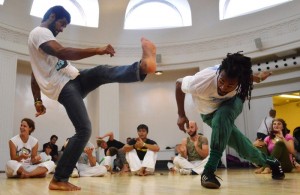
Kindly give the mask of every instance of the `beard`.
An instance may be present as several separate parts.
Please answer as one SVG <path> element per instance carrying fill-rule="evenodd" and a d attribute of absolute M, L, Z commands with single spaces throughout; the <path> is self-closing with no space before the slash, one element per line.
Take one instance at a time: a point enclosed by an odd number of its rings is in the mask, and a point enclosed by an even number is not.
<path fill-rule="evenodd" d="M 55 38 L 57 36 L 56 29 L 55 30 L 55 25 L 56 21 L 53 21 L 49 26 L 49 28 L 48 28 L 52 33 L 54 36 Z"/>
<path fill-rule="evenodd" d="M 192 134 L 188 134 L 191 136 L 189 137 L 194 137 L 197 133 L 197 131 L 193 132 Z"/>

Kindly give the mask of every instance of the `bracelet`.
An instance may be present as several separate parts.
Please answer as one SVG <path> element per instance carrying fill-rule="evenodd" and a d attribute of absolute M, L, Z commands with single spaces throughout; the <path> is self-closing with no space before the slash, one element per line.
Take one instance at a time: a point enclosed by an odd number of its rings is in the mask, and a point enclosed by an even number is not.
<path fill-rule="evenodd" d="M 143 147 L 142 145 L 143 148 L 146 144 L 147 143 L 143 143 Z"/>
<path fill-rule="evenodd" d="M 36 100 L 38 101 L 35 101 L 34 105 L 35 103 L 35 105 L 38 104 L 42 104 L 42 101 L 40 100 Z"/>

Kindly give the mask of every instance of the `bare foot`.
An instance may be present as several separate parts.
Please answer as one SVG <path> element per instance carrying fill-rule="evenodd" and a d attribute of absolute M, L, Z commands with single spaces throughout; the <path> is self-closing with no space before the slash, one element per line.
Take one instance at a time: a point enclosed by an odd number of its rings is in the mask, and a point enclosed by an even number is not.
<path fill-rule="evenodd" d="M 136 172 L 136 175 L 140 176 L 144 176 L 145 174 L 145 169 L 143 166 L 141 169 Z"/>
<path fill-rule="evenodd" d="M 53 178 L 50 182 L 49 187 L 50 190 L 54 190 L 69 191 L 74 191 L 81 190 L 81 188 L 72 184 L 68 182 L 61 182 L 55 181 Z"/>
<path fill-rule="evenodd" d="M 264 171 L 264 167 L 261 167 L 257 169 L 254 171 L 254 173 L 259 174 L 260 174 Z"/>
<path fill-rule="evenodd" d="M 263 170 L 264 171 L 260 173 L 264 174 L 270 174 L 271 173 L 271 169 L 268 167 L 267 167 Z"/>
<path fill-rule="evenodd" d="M 154 172 L 146 171 L 144 172 L 144 176 L 150 175 L 154 175 Z"/>
<path fill-rule="evenodd" d="M 141 37 L 142 49 L 143 51 L 141 63 L 140 65 L 142 73 L 144 74 L 153 73 L 156 71 L 156 46 L 150 41 L 143 37 L 142 39 Z"/>
<path fill-rule="evenodd" d="M 23 170 L 20 175 L 20 178 L 24 179 L 29 178 L 30 178 L 30 175 L 27 171 Z"/>

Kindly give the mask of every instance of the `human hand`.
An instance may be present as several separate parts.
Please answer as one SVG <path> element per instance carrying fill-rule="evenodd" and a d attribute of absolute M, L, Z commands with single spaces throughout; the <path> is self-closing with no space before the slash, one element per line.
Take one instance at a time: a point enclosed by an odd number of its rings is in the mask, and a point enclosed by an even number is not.
<path fill-rule="evenodd" d="M 111 58 L 112 57 L 113 57 L 115 53 L 115 51 L 113 47 L 109 44 L 107 46 L 100 48 L 99 49 L 99 54 L 102 55 L 109 54 Z"/>
<path fill-rule="evenodd" d="M 264 142 L 261 138 L 256 140 L 255 141 L 253 144 L 255 147 L 259 147 L 260 148 L 264 146 L 266 144 Z"/>
<path fill-rule="evenodd" d="M 28 159 L 30 156 L 30 154 L 21 153 L 23 154 L 20 155 L 21 159 Z"/>
<path fill-rule="evenodd" d="M 259 83 L 265 80 L 271 75 L 272 75 L 272 72 L 267 71 L 264 71 L 260 72 L 254 75 L 254 79 L 253 80 L 257 83 Z"/>
<path fill-rule="evenodd" d="M 94 149 L 95 148 L 86 147 L 85 146 L 84 151 L 87 155 L 91 155 Z"/>
<path fill-rule="evenodd" d="M 46 107 L 44 106 L 42 101 L 37 101 L 35 104 L 36 113 L 35 116 L 37 117 L 46 113 Z"/>
<path fill-rule="evenodd" d="M 33 160 L 34 162 L 38 162 L 42 160 L 41 156 L 40 155 L 36 155 L 38 156 L 35 156 Z"/>
<path fill-rule="evenodd" d="M 137 138 L 136 140 L 135 147 L 138 148 L 142 148 L 144 144 L 143 140 L 141 138 Z"/>
<path fill-rule="evenodd" d="M 178 147 L 178 153 L 182 156 L 184 156 L 186 149 L 187 148 L 183 145 L 181 143 Z"/>
<path fill-rule="evenodd" d="M 182 130 L 185 134 L 189 128 L 189 121 L 187 117 L 185 116 L 183 117 L 179 117 L 177 121 L 177 124 L 180 130 Z"/>

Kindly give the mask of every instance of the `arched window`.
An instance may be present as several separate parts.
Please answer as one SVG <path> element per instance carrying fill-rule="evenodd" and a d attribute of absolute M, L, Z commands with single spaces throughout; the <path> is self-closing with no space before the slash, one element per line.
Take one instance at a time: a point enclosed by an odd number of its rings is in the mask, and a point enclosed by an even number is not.
<path fill-rule="evenodd" d="M 256 12 L 272 7 L 288 2 L 293 1 L 291 0 L 220 0 L 219 3 L 219 16 L 220 20 L 231 18 Z"/>
<path fill-rule="evenodd" d="M 189 4 L 187 0 L 130 0 L 130 1 L 127 7 L 125 16 L 124 29 L 154 29 L 171 28 L 178 27 L 191 26 L 192 24 L 191 16 L 191 12 Z"/>
<path fill-rule="evenodd" d="M 98 0 L 34 0 L 33 3 L 30 14 L 31 15 L 42 18 L 46 12 L 49 8 L 56 5 L 60 5 L 62 6 L 70 13 L 71 17 L 71 24 L 89 27 L 98 27 L 99 19 L 99 7 Z"/>

